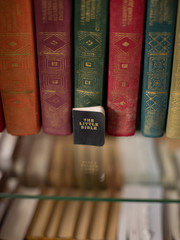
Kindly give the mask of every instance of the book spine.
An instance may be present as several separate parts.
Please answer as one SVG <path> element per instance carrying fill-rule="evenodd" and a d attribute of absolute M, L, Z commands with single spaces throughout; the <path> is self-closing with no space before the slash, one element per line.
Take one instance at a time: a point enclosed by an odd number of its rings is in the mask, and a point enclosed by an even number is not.
<path fill-rule="evenodd" d="M 172 57 L 173 53 L 174 41 L 175 26 L 176 18 L 177 0 L 169 0 L 165 1 L 157 0 L 147 0 L 147 13 L 146 22 L 145 43 L 144 63 L 143 72 L 143 87 L 142 94 L 141 117 L 141 131 L 144 136 L 153 137 L 160 137 L 163 135 L 165 127 L 168 101 L 169 88 L 171 73 Z"/>
<path fill-rule="evenodd" d="M 0 97 L 0 132 L 2 132 L 4 130 L 5 126 L 4 119 L 4 115 L 3 111 L 2 102 L 1 95 Z"/>
<path fill-rule="evenodd" d="M 109 62 L 108 85 L 107 108 L 108 115 L 107 122 L 107 131 L 109 135 L 124 136 L 133 135 L 135 131 L 137 108 L 138 94 L 140 73 L 142 46 L 145 8 L 145 0 L 139 0 L 135 1 L 129 0 L 125 1 L 121 0 L 112 0 L 110 3 L 110 22 L 109 45 Z"/>
<path fill-rule="evenodd" d="M 75 107 L 82 107 L 95 106 L 102 105 L 103 101 L 103 90 L 104 70 L 105 60 L 106 38 L 107 29 L 108 7 L 108 0 L 75 0 L 75 30 L 74 34 L 75 36 L 74 42 L 75 48 L 75 59 L 74 64 L 75 70 L 74 74 L 75 78 L 74 95 L 74 101 Z"/>
<path fill-rule="evenodd" d="M 173 68 L 172 72 L 171 87 L 169 104 L 167 121 L 166 134 L 167 136 L 173 138 L 180 138 L 180 4 L 179 2 L 178 7 L 177 23 L 176 30 L 175 44 L 174 53 Z"/>
<path fill-rule="evenodd" d="M 0 84 L 2 100 L 7 131 L 13 135 L 29 135 L 37 133 L 40 129 L 39 107 L 37 73 L 35 49 L 33 13 L 32 4 L 32 0 L 1 0 L 0 21 Z"/>
<path fill-rule="evenodd" d="M 39 72 L 39 79 L 41 103 L 42 122 L 43 130 L 46 133 L 54 135 L 67 135 L 71 133 L 71 118 L 72 74 L 71 67 L 72 69 L 72 50 L 71 52 L 72 44 L 72 33 L 71 29 L 72 25 L 72 0 L 51 0 L 47 1 L 39 0 L 34 0 L 35 8 L 36 33 L 37 43 L 37 49 Z"/>

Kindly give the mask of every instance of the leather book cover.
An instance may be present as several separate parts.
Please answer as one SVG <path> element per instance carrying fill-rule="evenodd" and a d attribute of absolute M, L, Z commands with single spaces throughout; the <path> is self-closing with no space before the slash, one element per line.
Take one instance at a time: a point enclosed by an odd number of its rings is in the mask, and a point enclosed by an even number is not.
<path fill-rule="evenodd" d="M 99 146 L 103 146 L 105 141 L 105 113 L 103 107 L 99 106 L 95 107 L 75 108 L 73 108 L 73 128 L 74 140 L 74 144 L 89 145 Z"/>
<path fill-rule="evenodd" d="M 169 103 L 168 112 L 167 122 L 166 131 L 166 135 L 167 137 L 176 138 L 180 138 L 180 2 L 178 5 L 177 21 L 176 30 L 175 44 L 174 51 L 173 67 L 172 71 L 171 86 Z"/>
<path fill-rule="evenodd" d="M 108 84 L 107 107 L 107 130 L 108 134 L 116 136 L 129 136 L 134 134 L 136 125 L 137 106 L 141 61 L 142 47 L 144 23 L 145 5 L 145 0 L 129 0 L 125 1 L 121 0 L 110 0 L 110 16 L 109 39 L 109 63 Z"/>
<path fill-rule="evenodd" d="M 84 107 L 97 106 L 102 105 L 103 101 L 104 70 L 105 66 L 106 44 L 107 23 L 108 17 L 108 0 L 75 0 L 74 3 L 74 22 L 75 20 L 74 29 L 74 44 L 75 48 L 74 55 L 74 76 L 75 80 L 74 85 L 74 107 Z"/>
<path fill-rule="evenodd" d="M 32 5 L 32 0 L 2 0 L 0 4 L 1 9 L 0 26 L 0 85 L 2 100 L 7 131 L 13 135 L 29 135 L 36 134 L 40 129 L 39 104 L 37 70 L 35 48 L 33 12 Z"/>
<path fill-rule="evenodd" d="M 167 112 L 169 92 L 169 88 L 172 70 L 172 61 L 174 46 L 174 40 L 176 20 L 177 4 L 178 0 L 169 0 L 165 1 L 161 0 L 148 0 L 147 3 L 146 24 L 144 57 L 143 76 L 142 98 L 141 113 L 141 131 L 144 136 L 151 137 L 159 137 L 163 136 L 165 128 L 167 116 Z"/>
<path fill-rule="evenodd" d="M 57 0 L 55 1 L 51 0 L 47 1 L 41 0 L 34 0 L 35 8 L 36 33 L 37 45 L 37 49 L 39 73 L 39 79 L 41 103 L 42 123 L 43 131 L 48 134 L 57 135 L 66 135 L 70 134 L 72 130 L 71 121 L 72 87 L 72 28 L 72 0 Z"/>

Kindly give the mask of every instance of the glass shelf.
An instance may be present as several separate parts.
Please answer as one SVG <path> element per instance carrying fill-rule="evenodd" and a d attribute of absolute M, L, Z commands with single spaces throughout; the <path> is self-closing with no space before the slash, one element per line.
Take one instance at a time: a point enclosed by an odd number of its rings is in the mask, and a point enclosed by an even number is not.
<path fill-rule="evenodd" d="M 175 198 L 172 194 L 167 195 L 166 192 L 176 191 L 179 192 L 180 182 L 180 140 L 169 139 L 165 137 L 153 139 L 144 137 L 137 131 L 135 136 L 127 137 L 116 137 L 106 136 L 105 145 L 101 147 L 74 145 L 72 135 L 64 137 L 54 136 L 47 135 L 41 132 L 37 135 L 24 137 L 16 137 L 11 135 L 4 131 L 0 136 L 0 198 L 10 198 L 45 199 L 68 200 L 91 201 L 133 202 L 166 203 L 180 203 L 179 193 Z M 128 187 L 136 188 L 129 194 L 125 194 L 123 190 Z M 152 192 L 158 188 L 163 192 L 159 196 Z M 141 194 L 139 188 L 146 189 L 147 193 L 146 195 Z M 46 189 L 53 189 L 53 194 L 47 194 Z M 18 192 L 21 187 L 26 190 Z M 108 194 L 102 196 L 103 191 Z"/>

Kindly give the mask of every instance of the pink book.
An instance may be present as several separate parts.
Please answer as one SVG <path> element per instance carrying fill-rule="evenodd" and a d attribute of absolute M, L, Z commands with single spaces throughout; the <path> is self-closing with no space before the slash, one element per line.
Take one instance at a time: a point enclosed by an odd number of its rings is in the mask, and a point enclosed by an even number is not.
<path fill-rule="evenodd" d="M 71 117 L 72 75 L 71 66 L 72 50 L 71 52 L 72 42 L 71 30 L 72 22 L 72 0 L 57 0 L 55 1 L 51 0 L 47 1 L 41 0 L 34 0 L 36 29 L 37 47 L 40 93 L 41 103 L 42 123 L 43 131 L 48 134 L 57 135 L 67 135 L 71 133 Z"/>
<path fill-rule="evenodd" d="M 118 0 L 110 0 L 110 22 L 109 45 L 109 64 L 108 85 L 107 108 L 108 117 L 107 120 L 107 130 L 108 134 L 116 136 L 129 136 L 134 134 L 136 122 L 137 106 L 139 83 L 141 59 L 144 21 L 145 5 L 145 0 L 130 1 Z"/>

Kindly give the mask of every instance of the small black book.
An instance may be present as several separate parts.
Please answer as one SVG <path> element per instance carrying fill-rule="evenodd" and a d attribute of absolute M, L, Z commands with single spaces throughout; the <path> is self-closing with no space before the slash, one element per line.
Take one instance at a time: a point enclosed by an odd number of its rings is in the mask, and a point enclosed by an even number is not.
<path fill-rule="evenodd" d="M 101 106 L 94 106 L 96 107 L 72 108 L 73 124 L 74 144 L 89 145 L 99 146 L 103 146 L 105 142 L 105 112 L 103 107 Z"/>

